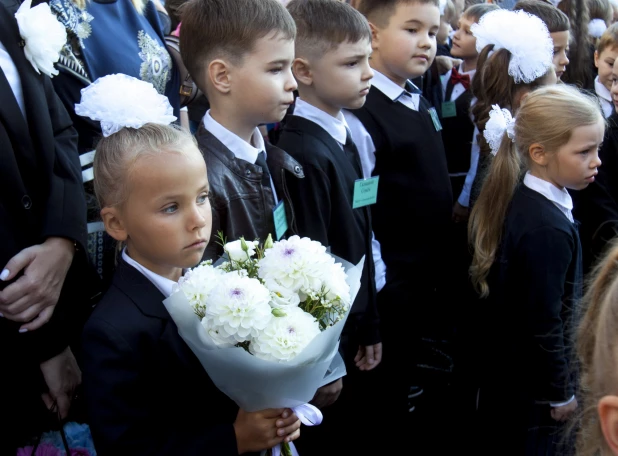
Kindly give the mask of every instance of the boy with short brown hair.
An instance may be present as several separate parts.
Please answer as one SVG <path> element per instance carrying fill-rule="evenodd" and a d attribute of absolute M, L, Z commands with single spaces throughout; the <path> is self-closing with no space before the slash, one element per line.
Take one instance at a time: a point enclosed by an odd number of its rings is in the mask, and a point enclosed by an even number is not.
<path fill-rule="evenodd" d="M 297 88 L 291 70 L 294 53 L 295 23 L 285 8 L 278 0 L 191 0 L 183 6 L 180 45 L 183 60 L 194 81 L 210 102 L 210 107 L 196 134 L 199 146 L 206 159 L 213 212 L 213 234 L 221 230 L 229 242 L 240 238 L 265 240 L 271 232 L 279 240 L 294 223 L 292 209 L 285 197 L 282 182 L 284 176 L 303 178 L 302 167 L 282 150 L 265 143 L 258 126 L 280 121 L 294 100 L 293 91 Z M 204 257 L 214 259 L 222 253 L 222 247 L 211 241 Z"/>

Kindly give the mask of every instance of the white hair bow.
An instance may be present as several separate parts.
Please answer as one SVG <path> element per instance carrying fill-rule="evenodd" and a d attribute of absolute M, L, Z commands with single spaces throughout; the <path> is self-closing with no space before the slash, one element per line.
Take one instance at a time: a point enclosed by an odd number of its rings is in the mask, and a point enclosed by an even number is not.
<path fill-rule="evenodd" d="M 546 74 L 547 70 L 552 66 L 553 54 L 553 42 L 547 27 L 541 19 L 522 10 L 514 11 L 503 9 L 498 9 L 484 14 L 478 22 L 470 27 L 471 32 L 476 38 L 476 50 L 480 53 L 487 45 L 494 44 L 494 50 L 505 49 L 511 53 L 508 70 L 508 74 L 512 76 L 516 83 L 529 83 Z"/>
<path fill-rule="evenodd" d="M 595 38 L 600 38 L 607 28 L 606 22 L 601 19 L 596 18 L 591 20 L 588 25 L 588 34 Z"/>
<path fill-rule="evenodd" d="M 168 125 L 176 120 L 171 106 L 167 97 L 158 93 L 152 84 L 124 74 L 113 74 L 99 78 L 87 87 L 81 90 L 81 102 L 75 105 L 75 114 L 88 117 L 101 123 L 103 136 L 107 137 L 125 127 L 137 129 L 148 123 L 154 123 Z"/>
<path fill-rule="evenodd" d="M 492 155 L 496 155 L 499 148 L 505 132 L 513 142 L 515 138 L 515 131 L 514 133 L 515 120 L 507 109 L 501 109 L 499 105 L 492 105 L 492 109 L 489 114 L 489 119 L 486 124 L 483 133 L 484 137 L 489 145 L 490 146 Z"/>

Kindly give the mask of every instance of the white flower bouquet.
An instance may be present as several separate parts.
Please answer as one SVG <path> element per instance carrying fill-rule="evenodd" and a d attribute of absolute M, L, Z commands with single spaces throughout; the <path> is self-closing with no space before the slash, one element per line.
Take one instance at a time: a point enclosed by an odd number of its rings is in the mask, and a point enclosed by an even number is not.
<path fill-rule="evenodd" d="M 304 424 L 315 424 L 301 415 L 318 388 L 345 375 L 345 366 L 338 352 L 340 335 L 359 288 L 364 259 L 356 266 L 332 255 L 318 242 L 296 236 L 273 243 L 270 235 L 262 247 L 257 241 L 238 240 L 227 244 L 222 238 L 225 256 L 215 264 L 204 262 L 182 276 L 173 294 L 163 302 L 178 327 L 179 334 L 195 354 L 217 387 L 247 412 L 271 408 L 293 408 Z M 284 444 L 284 453 L 291 451 Z"/>

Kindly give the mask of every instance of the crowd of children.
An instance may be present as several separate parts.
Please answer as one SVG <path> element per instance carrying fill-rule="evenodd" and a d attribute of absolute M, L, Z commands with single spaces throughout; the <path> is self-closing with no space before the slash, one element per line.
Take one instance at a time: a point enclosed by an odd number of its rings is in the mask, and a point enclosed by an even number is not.
<path fill-rule="evenodd" d="M 301 454 L 451 454 L 458 451 L 482 455 L 618 455 L 618 244 L 613 241 L 618 230 L 618 24 L 612 24 L 618 7 L 603 0 L 520 0 L 513 5 L 457 0 L 188 0 L 176 9 L 181 59 L 209 107 L 193 132 L 174 124 L 179 108 L 162 87 L 116 73 L 89 82 L 70 115 L 102 130 L 103 138 L 79 137 L 82 150 L 92 147 L 93 182 L 106 244 L 118 246 L 113 272 L 105 268 L 104 288 L 88 317 L 69 319 L 62 300 L 88 302 L 99 289 L 86 280 L 86 204 L 79 188 L 77 136 L 48 79 L 41 79 L 46 94 L 43 127 L 30 119 L 31 137 L 55 140 L 56 152 L 45 149 L 50 183 L 31 191 L 35 209 L 24 216 L 15 207 L 30 208 L 32 150 L 45 146 L 27 143 L 28 125 L 17 124 L 11 116 L 35 109 L 34 95 L 20 93 L 28 82 L 18 59 L 13 20 L 0 2 L 0 84 L 14 113 L 7 117 L 0 102 L 0 139 L 14 150 L 19 200 L 0 198 L 4 234 L 13 244 L 2 251 L 6 266 L 0 275 L 0 341 L 28 346 L 9 358 L 8 367 L 42 371 L 48 407 L 54 398 L 66 416 L 73 389 L 82 381 L 86 419 L 100 455 L 229 455 L 258 453 L 293 440 Z M 217 260 L 222 253 L 218 231 L 228 240 L 282 238 L 295 234 L 318 241 L 349 263 L 364 261 L 360 290 L 341 336 L 340 349 L 348 374 L 319 388 L 311 402 L 324 412 L 322 425 L 303 429 L 294 409 L 243 410 L 217 389 L 182 338 L 162 302 L 186 270 L 206 259 Z M 26 374 L 0 380 L 0 386 L 18 391 L 8 404 L 6 416 L 16 416 L 14 442 L 0 444 L 11 455 L 29 409 L 19 410 Z M 79 343 L 69 337 L 47 354 L 31 348 L 59 337 L 44 331 L 59 319 L 79 326 Z M 56 299 L 44 304 L 25 286 L 43 277 Z M 42 208 L 61 210 L 84 206 L 84 217 L 56 219 Z M 47 253 L 61 259 L 54 279 L 37 260 Z M 86 293 L 59 292 L 67 275 L 66 289 L 81 281 Z M 49 359 L 66 372 L 55 382 Z M 65 22 L 94 20 L 65 14 Z"/>

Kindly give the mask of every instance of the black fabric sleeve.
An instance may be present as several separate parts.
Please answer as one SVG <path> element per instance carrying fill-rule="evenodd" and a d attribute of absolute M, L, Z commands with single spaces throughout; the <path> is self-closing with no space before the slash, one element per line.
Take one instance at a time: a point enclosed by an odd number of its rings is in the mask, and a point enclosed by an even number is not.
<path fill-rule="evenodd" d="M 537 368 L 535 374 L 538 393 L 542 396 L 534 399 L 541 401 L 558 402 L 568 400 L 574 393 L 574 386 L 571 382 L 571 373 L 569 359 L 569 339 L 565 333 L 570 324 L 570 311 L 565 304 L 565 286 L 567 275 L 576 248 L 574 240 L 569 234 L 551 227 L 543 227 L 532 231 L 522 238 L 517 247 L 517 269 L 520 273 L 518 280 L 521 287 L 522 311 L 526 313 L 526 328 L 522 328 L 531 338 L 533 358 L 529 361 Z"/>
<path fill-rule="evenodd" d="M 86 213 L 86 204 L 77 145 L 77 133 L 73 126 L 71 119 L 55 92 L 49 79 L 43 77 L 48 107 L 53 130 L 55 154 L 52 173 L 50 180 L 50 191 L 44 219 L 42 238 L 63 237 L 75 241 L 82 250 L 86 249 L 87 242 Z"/>

